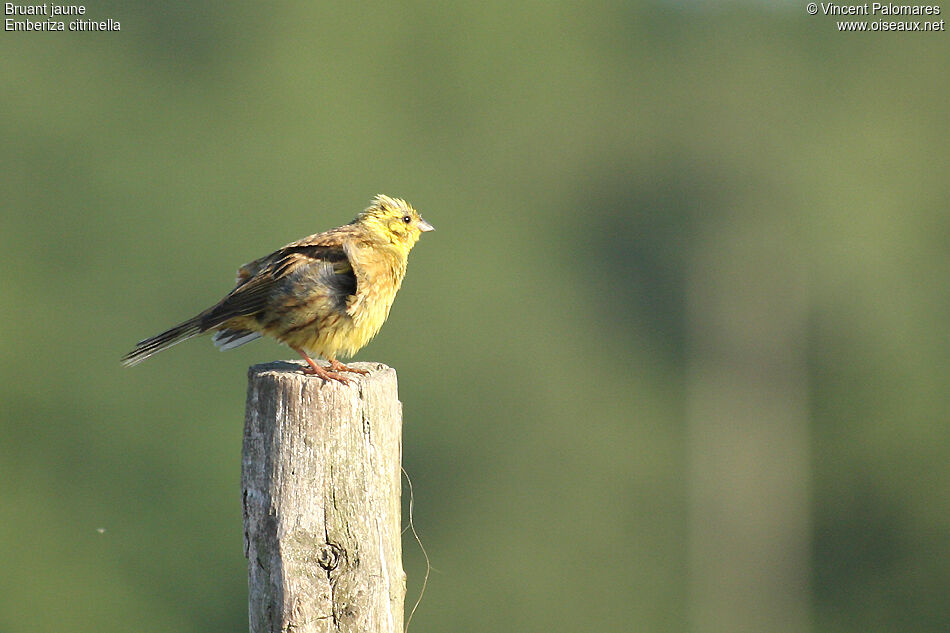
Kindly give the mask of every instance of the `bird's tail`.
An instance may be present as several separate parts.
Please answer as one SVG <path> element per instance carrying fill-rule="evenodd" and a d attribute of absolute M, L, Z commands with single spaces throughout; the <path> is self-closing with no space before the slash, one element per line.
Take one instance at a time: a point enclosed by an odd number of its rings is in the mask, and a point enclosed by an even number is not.
<path fill-rule="evenodd" d="M 157 335 L 144 340 L 138 343 L 135 348 L 122 359 L 122 365 L 127 366 L 133 366 L 147 359 L 157 353 L 203 332 L 201 325 L 203 315 L 199 315 Z"/>

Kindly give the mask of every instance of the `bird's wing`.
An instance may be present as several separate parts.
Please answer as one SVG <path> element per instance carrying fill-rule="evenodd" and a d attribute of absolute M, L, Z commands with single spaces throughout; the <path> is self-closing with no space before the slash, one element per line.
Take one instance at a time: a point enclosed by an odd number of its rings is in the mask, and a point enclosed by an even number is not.
<path fill-rule="evenodd" d="M 276 286 L 296 272 L 316 264 L 323 266 L 321 270 L 329 283 L 328 289 L 336 293 L 343 289 L 355 289 L 357 281 L 342 243 L 346 233 L 341 234 L 340 228 L 325 233 L 313 235 L 291 243 L 269 255 L 244 265 L 239 269 L 236 287 L 215 306 L 202 315 L 202 331 L 213 328 L 235 317 L 254 315 L 266 308 Z"/>
<path fill-rule="evenodd" d="M 344 256 L 349 267 L 346 273 L 345 284 L 348 288 L 347 295 L 341 297 L 343 308 L 349 316 L 356 317 L 372 285 L 369 278 L 369 272 L 365 265 L 365 253 L 362 257 L 359 252 L 367 248 L 367 237 L 365 231 L 356 223 L 345 225 L 324 233 L 313 235 L 288 245 L 288 247 L 319 246 L 331 245 L 340 250 L 334 252 L 334 257 Z"/>

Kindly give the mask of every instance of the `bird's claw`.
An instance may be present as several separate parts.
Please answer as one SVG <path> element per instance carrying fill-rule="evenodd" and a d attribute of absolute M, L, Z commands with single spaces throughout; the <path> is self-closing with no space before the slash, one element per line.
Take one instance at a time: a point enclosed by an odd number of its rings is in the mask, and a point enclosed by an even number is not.
<path fill-rule="evenodd" d="M 349 385 L 350 381 L 348 378 L 334 371 L 328 371 L 317 365 L 315 366 L 302 367 L 302 373 L 305 375 L 315 375 L 326 381 L 335 380 L 344 384 Z"/>
<path fill-rule="evenodd" d="M 340 372 L 350 372 L 360 374 L 370 374 L 365 370 L 348 367 L 335 359 L 329 359 L 329 371 L 318 364 L 300 348 L 292 348 L 301 355 L 308 365 L 302 368 L 303 375 L 315 375 L 326 381 L 335 380 L 344 384 L 349 385 L 351 380 L 344 376 Z"/>
<path fill-rule="evenodd" d="M 366 370 L 354 368 L 349 367 L 338 361 L 334 359 L 329 360 L 330 367 L 333 372 L 348 372 L 355 373 L 363 375 L 368 375 L 370 372 Z"/>

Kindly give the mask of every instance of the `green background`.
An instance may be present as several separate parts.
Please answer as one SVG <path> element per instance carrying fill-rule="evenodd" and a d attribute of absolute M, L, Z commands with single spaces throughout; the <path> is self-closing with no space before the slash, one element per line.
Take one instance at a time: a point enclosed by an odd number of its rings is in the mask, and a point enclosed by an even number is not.
<path fill-rule="evenodd" d="M 436 228 L 413 251 L 406 281 L 381 335 L 356 357 L 397 367 L 404 410 L 404 464 L 415 482 L 415 522 L 435 568 L 411 629 L 420 631 L 704 631 L 718 627 L 699 606 L 692 535 L 704 532 L 693 499 L 702 483 L 704 397 L 696 375 L 739 358 L 748 369 L 790 367 L 772 386 L 791 397 L 787 429 L 802 442 L 803 471 L 773 461 L 754 440 L 737 452 L 756 467 L 734 473 L 739 492 L 769 471 L 806 495 L 794 521 L 805 548 L 785 551 L 803 571 L 806 631 L 945 631 L 950 621 L 950 402 L 948 154 L 948 33 L 837 33 L 833 18 L 806 15 L 804 3 L 479 2 L 285 3 L 199 2 L 97 2 L 86 6 L 89 18 L 119 20 L 122 31 L 107 33 L 0 33 L 0 266 L 0 632 L 239 632 L 248 626 L 239 487 L 246 366 L 294 355 L 270 341 L 219 354 L 206 339 L 187 343 L 130 370 L 118 363 L 135 342 L 197 313 L 230 289 L 236 267 L 299 237 L 347 222 L 378 192 L 408 198 Z M 410 607 L 425 569 L 419 549 L 405 540 Z M 751 409 L 724 425 L 745 430 L 773 422 Z M 742 410 L 739 379 L 725 382 L 721 395 Z M 753 609 L 738 593 L 734 614 Z"/>

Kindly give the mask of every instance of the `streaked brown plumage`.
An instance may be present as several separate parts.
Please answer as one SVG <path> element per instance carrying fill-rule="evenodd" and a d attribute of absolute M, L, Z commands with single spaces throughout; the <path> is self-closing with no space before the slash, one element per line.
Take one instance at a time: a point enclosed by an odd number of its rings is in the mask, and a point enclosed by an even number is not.
<path fill-rule="evenodd" d="M 345 366 L 337 360 L 338 356 L 350 356 L 372 339 L 385 321 L 405 274 L 408 254 L 422 232 L 434 229 L 404 200 L 380 195 L 349 224 L 293 242 L 273 253 L 239 268 L 236 287 L 218 303 L 190 319 L 160 334 L 140 342 L 122 361 L 127 366 L 134 365 L 177 343 L 202 333 L 213 331 L 215 344 L 223 350 L 233 348 L 265 335 L 271 336 L 298 352 L 310 365 L 303 372 L 348 383 L 341 371 L 365 373 Z M 328 371 L 313 361 L 310 355 L 320 355 L 329 360 L 332 371 Z"/>

